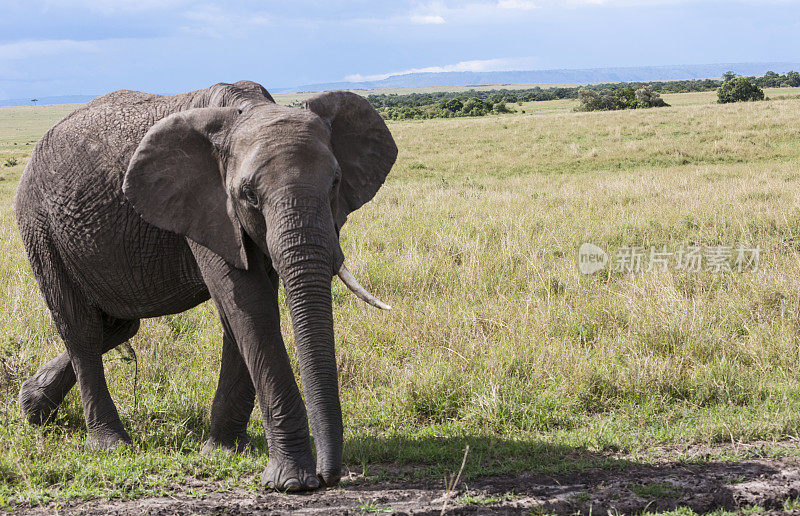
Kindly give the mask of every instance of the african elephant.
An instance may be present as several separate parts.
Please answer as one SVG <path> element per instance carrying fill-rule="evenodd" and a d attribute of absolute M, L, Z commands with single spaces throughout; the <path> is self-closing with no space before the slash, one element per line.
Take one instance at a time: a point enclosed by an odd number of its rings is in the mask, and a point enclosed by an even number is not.
<path fill-rule="evenodd" d="M 387 125 L 365 99 L 348 92 L 324 92 L 306 101 L 303 108 L 279 106 L 260 84 L 243 80 L 170 97 L 122 90 L 97 98 L 58 123 L 38 142 L 20 181 L 15 203 L 18 224 L 35 278 L 67 349 L 23 384 L 19 397 L 26 418 L 34 424 L 49 419 L 77 379 L 87 428 L 86 446 L 102 449 L 130 441 L 107 388 L 101 355 L 135 335 L 140 319 L 182 312 L 210 298 L 216 305 L 224 329 L 219 383 L 211 408 L 210 437 L 203 450 L 220 447 L 237 450 L 249 442 L 246 428 L 257 394 L 267 435 L 269 458 L 261 480 L 272 488 L 294 491 L 335 485 L 341 476 L 343 429 L 334 349 L 331 280 L 336 273 L 362 299 L 380 308 L 390 308 L 363 289 L 347 270 L 337 236 L 348 215 L 371 199 L 385 180 L 398 154 Z M 281 334 L 277 293 L 279 279 L 284 282 L 308 411 L 297 387 Z M 315 438 L 316 460 L 312 453 L 308 422 Z"/>

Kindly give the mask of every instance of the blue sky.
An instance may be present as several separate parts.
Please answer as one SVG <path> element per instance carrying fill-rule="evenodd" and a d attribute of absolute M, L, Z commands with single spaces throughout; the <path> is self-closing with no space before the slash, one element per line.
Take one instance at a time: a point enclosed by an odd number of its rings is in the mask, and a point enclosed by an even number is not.
<path fill-rule="evenodd" d="M 0 0 L 0 99 L 73 94 L 99 94 L 118 89 L 133 89 L 157 93 L 174 93 L 205 87 L 213 83 L 250 79 L 275 88 L 348 79 L 373 79 L 408 71 L 478 71 L 771 61 L 800 61 L 800 0 L 749 1 L 657 0 L 565 0 L 372 1 L 306 0 L 277 1 L 233 0 Z"/>

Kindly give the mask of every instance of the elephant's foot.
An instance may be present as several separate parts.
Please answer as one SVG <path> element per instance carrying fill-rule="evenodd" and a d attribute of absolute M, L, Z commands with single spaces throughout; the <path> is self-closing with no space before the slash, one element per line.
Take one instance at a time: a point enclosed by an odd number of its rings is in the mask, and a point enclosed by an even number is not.
<path fill-rule="evenodd" d="M 19 404 L 26 419 L 30 424 L 40 425 L 54 419 L 59 405 L 63 398 L 59 392 L 48 392 L 48 390 L 40 385 L 38 376 L 34 376 L 23 383 L 19 393 Z"/>
<path fill-rule="evenodd" d="M 271 457 L 266 468 L 262 474 L 261 480 L 263 484 L 270 488 L 281 491 L 292 492 L 315 490 L 323 486 L 316 474 L 316 468 L 313 458 L 309 458 L 302 460 L 297 460 L 290 458 L 284 458 L 280 459 Z"/>
<path fill-rule="evenodd" d="M 339 482 L 341 478 L 341 468 L 319 468 L 317 472 L 318 478 L 323 482 L 325 487 L 332 487 L 336 486 Z"/>
<path fill-rule="evenodd" d="M 85 443 L 85 447 L 90 450 L 107 450 L 119 446 L 131 444 L 131 439 L 127 432 L 121 428 L 110 429 L 108 428 L 101 428 L 88 431 Z"/>
<path fill-rule="evenodd" d="M 223 439 L 212 437 L 205 442 L 201 450 L 201 453 L 206 454 L 218 449 L 228 451 L 234 454 L 241 454 L 249 450 L 250 440 L 246 432 L 229 439 Z"/>

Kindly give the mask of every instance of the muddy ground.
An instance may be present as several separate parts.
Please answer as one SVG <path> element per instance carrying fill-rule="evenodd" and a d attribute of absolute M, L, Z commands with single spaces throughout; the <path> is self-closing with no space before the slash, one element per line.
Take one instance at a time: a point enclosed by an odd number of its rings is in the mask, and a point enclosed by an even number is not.
<path fill-rule="evenodd" d="M 658 512 L 687 506 L 700 514 L 719 509 L 736 510 L 757 506 L 768 512 L 783 513 L 800 504 L 793 501 L 800 496 L 800 457 L 795 450 L 797 443 L 756 443 L 744 445 L 675 447 L 653 450 L 649 458 L 616 456 L 618 466 L 611 469 L 593 469 L 578 473 L 547 475 L 530 473 L 476 478 L 460 483 L 453 492 L 446 492 L 443 479 L 408 481 L 374 481 L 353 475 L 338 488 L 309 494 L 292 495 L 270 492 L 254 493 L 244 490 L 214 491 L 214 485 L 193 480 L 175 486 L 167 495 L 128 501 L 110 500 L 53 503 L 46 507 L 17 507 L 20 512 L 36 514 L 56 513 L 63 514 L 353 514 L 373 513 L 416 514 L 440 514 L 444 505 L 448 514 L 527 514 L 531 513 L 586 514 L 637 514 L 645 511 Z"/>

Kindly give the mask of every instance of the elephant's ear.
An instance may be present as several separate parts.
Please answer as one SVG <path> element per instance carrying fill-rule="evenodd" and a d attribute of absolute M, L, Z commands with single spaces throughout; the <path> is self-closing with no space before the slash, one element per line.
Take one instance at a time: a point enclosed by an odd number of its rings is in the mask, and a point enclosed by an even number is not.
<path fill-rule="evenodd" d="M 219 153 L 219 145 L 241 111 L 236 108 L 198 108 L 173 114 L 157 122 L 142 139 L 131 160 L 124 178 L 123 192 L 143 219 L 154 226 L 183 235 L 211 250 L 236 267 L 246 269 L 247 263 L 241 227 L 235 215 L 227 194 Z"/>
<path fill-rule="evenodd" d="M 342 170 L 342 174 L 335 216 L 337 227 L 341 228 L 350 212 L 354 211 L 373 198 L 384 181 L 396 159 L 398 150 L 390 132 L 382 118 L 366 99 L 354 93 L 342 91 L 334 91 L 320 94 L 307 100 L 303 106 L 330 123 L 333 152 Z"/>

